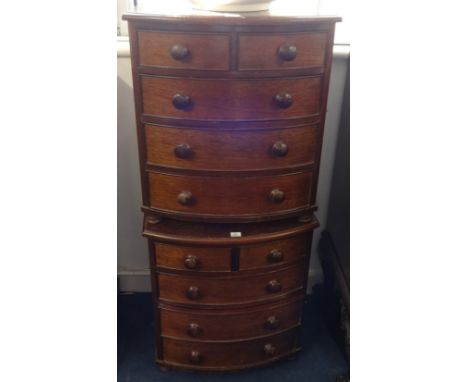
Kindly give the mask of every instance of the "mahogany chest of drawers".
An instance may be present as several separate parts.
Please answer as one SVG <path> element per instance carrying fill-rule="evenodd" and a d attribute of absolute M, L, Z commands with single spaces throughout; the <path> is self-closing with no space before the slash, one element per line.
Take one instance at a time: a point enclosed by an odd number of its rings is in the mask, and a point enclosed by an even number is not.
<path fill-rule="evenodd" d="M 197 16 L 189 15 L 175 17 L 132 13 L 124 16 L 129 25 L 144 215 L 144 236 L 148 238 L 156 325 L 156 362 L 166 367 L 220 371 L 235 370 L 258 366 L 290 356 L 299 350 L 298 333 L 307 278 L 312 232 L 318 225 L 314 210 L 333 44 L 334 27 L 339 18 L 325 17 L 275 17 L 268 15 Z"/>

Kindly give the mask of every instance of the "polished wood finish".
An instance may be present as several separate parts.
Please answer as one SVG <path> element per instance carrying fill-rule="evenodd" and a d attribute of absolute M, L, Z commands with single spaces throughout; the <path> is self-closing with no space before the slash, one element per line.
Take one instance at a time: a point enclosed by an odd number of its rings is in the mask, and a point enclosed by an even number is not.
<path fill-rule="evenodd" d="M 156 252 L 156 265 L 158 269 L 196 270 L 201 272 L 220 271 L 230 272 L 231 268 L 230 248 L 226 247 L 216 247 L 212 248 L 179 246 L 161 243 L 157 243 L 155 248 Z"/>
<path fill-rule="evenodd" d="M 151 198 L 151 207 L 160 210 L 182 212 L 193 215 L 211 214 L 219 217 L 219 221 L 223 221 L 223 216 L 249 214 L 264 214 L 282 211 L 305 209 L 309 204 L 311 177 L 309 172 L 305 172 L 291 175 L 254 177 L 250 176 L 224 177 L 202 176 L 184 176 L 155 173 L 149 173 L 149 179 Z"/>
<path fill-rule="evenodd" d="M 163 305 L 160 309 L 161 319 L 161 325 L 163 337 L 189 340 L 206 341 L 214 340 L 219 341 L 225 341 L 243 339 L 250 339 L 263 336 L 267 336 L 298 326 L 300 322 L 302 303 L 302 294 L 298 297 L 288 298 L 285 302 L 262 305 L 260 310 L 258 307 L 237 310 L 209 311 L 204 310 L 177 308 Z"/>
<path fill-rule="evenodd" d="M 318 224 L 314 211 L 332 53 L 334 25 L 340 19 L 331 17 L 279 17 L 263 12 L 228 17 L 195 13 L 177 16 L 137 13 L 124 16 L 129 26 L 143 201 L 144 222 L 143 235 L 148 238 L 155 312 L 156 361 L 164 367 L 212 371 L 238 370 L 267 364 L 292 355 L 298 352 L 297 329 L 301 321 L 301 309 L 307 278 L 312 231 Z"/>
<path fill-rule="evenodd" d="M 255 120 L 283 119 L 293 117 L 304 117 L 319 114 L 320 110 L 321 77 L 304 77 L 299 80 L 293 79 L 273 79 L 226 80 L 212 79 L 208 80 L 187 78 L 182 79 L 147 76 L 142 76 L 143 98 L 143 110 L 145 114 L 169 118 L 178 118 L 213 121 L 226 119 L 242 121 Z M 173 97 L 177 97 L 175 103 L 180 106 L 174 106 Z"/>
<path fill-rule="evenodd" d="M 197 170 L 220 171 L 278 169 L 293 166 L 305 166 L 313 164 L 315 157 L 317 126 L 306 126 L 283 129 L 253 130 L 216 130 L 166 127 L 146 124 L 145 131 L 148 163 L 168 168 L 175 168 Z"/>
<path fill-rule="evenodd" d="M 239 70 L 253 70 L 290 69 L 319 67 L 322 71 L 324 69 L 327 33 L 321 33 L 266 34 L 239 34 Z"/>
<path fill-rule="evenodd" d="M 143 30 L 138 32 L 139 59 L 142 65 L 171 68 L 184 69 L 225 70 L 229 70 L 229 47 L 230 41 L 228 35 L 206 34 L 192 34 Z"/>
<path fill-rule="evenodd" d="M 296 345 L 296 329 L 288 331 L 265 338 L 258 339 L 247 341 L 243 341 L 223 343 L 217 342 L 203 342 L 187 341 L 165 338 L 163 340 L 163 350 L 165 355 L 165 359 L 168 364 L 187 365 L 197 364 L 202 369 L 221 369 L 227 365 L 231 368 L 253 364 L 268 362 L 271 358 L 280 356 L 288 353 L 294 350 Z"/>

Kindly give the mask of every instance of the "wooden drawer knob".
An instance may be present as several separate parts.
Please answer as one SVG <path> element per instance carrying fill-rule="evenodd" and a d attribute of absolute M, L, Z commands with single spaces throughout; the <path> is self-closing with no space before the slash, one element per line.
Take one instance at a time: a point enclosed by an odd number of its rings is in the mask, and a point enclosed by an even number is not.
<path fill-rule="evenodd" d="M 268 317 L 265 323 L 266 327 L 270 329 L 274 329 L 278 328 L 280 323 L 279 319 L 275 316 L 272 316 Z"/>
<path fill-rule="evenodd" d="M 200 295 L 199 288 L 195 286 L 191 286 L 187 289 L 186 294 L 186 295 L 189 299 L 194 300 L 200 297 Z"/>
<path fill-rule="evenodd" d="M 189 358 L 190 362 L 194 364 L 198 364 L 201 363 L 202 358 L 199 352 L 194 350 L 193 349 L 190 353 Z"/>
<path fill-rule="evenodd" d="M 185 45 L 180 44 L 176 44 L 171 47 L 171 56 L 176 60 L 182 60 L 186 58 L 190 55 L 190 51 L 189 50 Z"/>
<path fill-rule="evenodd" d="M 192 203 L 194 198 L 193 199 L 193 194 L 189 191 L 183 191 L 178 195 L 177 199 L 180 204 L 184 205 L 188 205 Z"/>
<path fill-rule="evenodd" d="M 189 336 L 195 337 L 200 335 L 202 331 L 199 325 L 195 323 L 190 323 L 187 328 L 187 332 Z"/>
<path fill-rule="evenodd" d="M 191 105 L 191 100 L 190 96 L 180 93 L 178 93 L 173 96 L 172 102 L 175 108 L 180 109 L 188 109 Z"/>
<path fill-rule="evenodd" d="M 285 93 L 280 93 L 275 96 L 275 99 L 277 106 L 283 109 L 289 108 L 292 105 L 293 101 L 293 100 L 292 96 L 288 93 L 284 92 Z"/>
<path fill-rule="evenodd" d="M 276 293 L 280 291 L 281 291 L 282 287 L 280 282 L 277 280 L 271 280 L 270 282 L 269 280 L 267 287 L 267 291 L 271 293 Z"/>
<path fill-rule="evenodd" d="M 271 150 L 272 154 L 277 157 L 281 157 L 286 156 L 288 152 L 288 148 L 287 144 L 282 141 L 277 141 L 272 145 Z"/>
<path fill-rule="evenodd" d="M 283 254 L 280 250 L 274 249 L 267 255 L 267 260 L 270 262 L 281 262 L 283 259 Z"/>
<path fill-rule="evenodd" d="M 264 347 L 264 351 L 265 355 L 270 356 L 271 356 L 275 355 L 276 351 L 276 348 L 271 343 L 267 343 Z"/>
<path fill-rule="evenodd" d="M 285 197 L 284 192 L 278 189 L 273 189 L 270 193 L 270 200 L 275 203 L 281 203 L 284 199 Z"/>
<path fill-rule="evenodd" d="M 184 261 L 184 266 L 189 269 L 196 269 L 198 265 L 198 258 L 194 255 L 187 255 Z"/>
<path fill-rule="evenodd" d="M 278 52 L 279 57 L 283 60 L 286 61 L 290 61 L 294 60 L 297 54 L 297 47 L 293 45 L 289 44 L 283 44 L 283 45 L 279 47 Z"/>
<path fill-rule="evenodd" d="M 184 143 L 180 143 L 182 144 L 178 144 L 174 149 L 174 152 L 175 156 L 182 159 L 186 159 L 192 157 L 193 153 L 193 151 L 189 144 Z"/>

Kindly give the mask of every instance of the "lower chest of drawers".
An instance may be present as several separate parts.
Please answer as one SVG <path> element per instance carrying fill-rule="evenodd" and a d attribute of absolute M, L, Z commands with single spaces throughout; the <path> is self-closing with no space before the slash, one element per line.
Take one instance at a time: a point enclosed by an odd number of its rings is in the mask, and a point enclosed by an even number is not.
<path fill-rule="evenodd" d="M 298 223 L 296 219 L 280 223 L 265 223 L 262 227 L 250 224 L 223 224 L 208 226 L 201 224 L 167 221 L 151 224 L 146 218 L 144 235 L 150 240 L 152 275 L 154 284 L 158 337 L 157 362 L 170 367 L 203 370 L 227 370 L 242 369 L 268 363 L 291 355 L 299 350 L 298 337 L 310 248 L 311 232 L 318 222 Z"/>

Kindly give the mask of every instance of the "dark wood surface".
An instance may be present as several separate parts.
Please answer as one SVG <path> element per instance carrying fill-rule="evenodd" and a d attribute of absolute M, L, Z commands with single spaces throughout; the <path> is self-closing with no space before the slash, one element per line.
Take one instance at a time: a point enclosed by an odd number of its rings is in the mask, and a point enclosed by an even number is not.
<path fill-rule="evenodd" d="M 136 12 L 124 16 L 129 26 L 144 213 L 144 236 L 148 238 L 156 323 L 156 361 L 165 366 L 195 370 L 228 371 L 263 365 L 295 353 L 298 349 L 296 328 L 300 323 L 301 302 L 306 287 L 312 231 L 319 223 L 313 215 L 330 73 L 334 27 L 339 18 L 301 15 L 297 17 L 276 17 L 267 12 L 244 15 L 207 16 L 196 12 L 174 16 Z"/>
<path fill-rule="evenodd" d="M 143 110 L 145 114 L 169 118 L 178 118 L 204 120 L 239 120 L 239 121 L 288 118 L 292 116 L 303 117 L 320 114 L 320 97 L 322 80 L 320 76 L 303 78 L 299 81 L 295 79 L 277 79 L 271 80 L 259 79 L 241 80 L 174 78 L 144 76 L 141 78 L 143 91 Z M 286 108 L 280 107 L 279 102 L 275 100 L 275 96 L 285 93 L 290 94 L 293 100 L 291 106 Z M 173 105 L 173 98 L 178 95 L 184 95 L 190 99 L 187 106 L 178 108 Z"/>
<path fill-rule="evenodd" d="M 303 274 L 304 260 L 289 267 L 269 272 L 245 275 L 240 274 L 210 277 L 206 275 L 189 275 L 158 272 L 159 294 L 160 301 L 173 302 L 195 306 L 200 305 L 223 305 L 250 304 L 254 302 L 274 300 L 292 293 L 303 288 Z"/>
<path fill-rule="evenodd" d="M 249 309 L 213 311 L 194 309 L 187 309 L 162 306 L 160 310 L 161 320 L 161 332 L 163 337 L 186 340 L 207 341 L 218 341 L 241 340 L 271 335 L 294 327 L 300 324 L 302 304 L 302 294 L 279 303 L 262 305 L 260 310 L 258 306 Z"/>
<path fill-rule="evenodd" d="M 326 33 L 312 33 L 281 34 L 267 33 L 269 34 L 260 34 L 256 33 L 239 35 L 239 70 L 264 70 L 283 69 L 312 68 L 316 67 L 323 70 L 324 64 L 326 45 Z M 289 56 L 285 54 L 280 53 L 283 52 L 294 52 L 294 54 L 289 53 Z"/>
<path fill-rule="evenodd" d="M 227 343 L 213 342 L 212 343 L 204 342 L 185 341 L 166 338 L 163 339 L 163 348 L 166 362 L 175 364 L 197 366 L 201 368 L 221 368 L 228 364 L 229 367 L 244 366 L 251 364 L 264 363 L 270 362 L 271 358 L 277 357 L 294 350 L 296 342 L 296 329 L 288 331 L 268 337 L 249 341 L 231 342 Z M 199 356 L 196 360 L 191 357 L 192 352 L 197 352 Z"/>
<path fill-rule="evenodd" d="M 151 198 L 151 207 L 161 210 L 179 212 L 188 214 L 197 215 L 202 219 L 204 214 L 216 215 L 219 221 L 224 221 L 223 217 L 233 217 L 240 215 L 265 214 L 300 209 L 307 209 L 310 203 L 311 175 L 308 171 L 295 174 L 276 176 L 244 176 L 222 177 L 170 175 L 158 173 L 149 173 L 149 186 Z M 285 194 L 283 199 L 276 197 L 274 190 L 280 190 Z M 180 193 L 190 191 L 191 197 L 179 198 Z"/>
<path fill-rule="evenodd" d="M 173 168 L 212 171 L 223 171 L 242 170 L 251 171 L 269 169 L 279 169 L 291 166 L 305 166 L 313 164 L 315 157 L 317 126 L 305 126 L 285 129 L 243 130 L 221 130 L 165 127 L 146 124 L 145 131 L 148 163 L 172 169 Z M 283 154 L 278 147 L 281 143 L 287 147 Z M 185 144 L 185 156 L 183 150 L 175 151 Z"/>
<path fill-rule="evenodd" d="M 209 70 L 229 70 L 229 62 L 230 36 L 226 34 L 222 35 L 216 34 L 192 34 L 168 32 L 150 31 L 142 31 L 138 33 L 139 39 L 139 56 L 141 65 L 171 68 L 198 69 Z M 178 47 L 186 49 L 182 57 L 178 58 L 171 54 L 173 49 Z"/>

